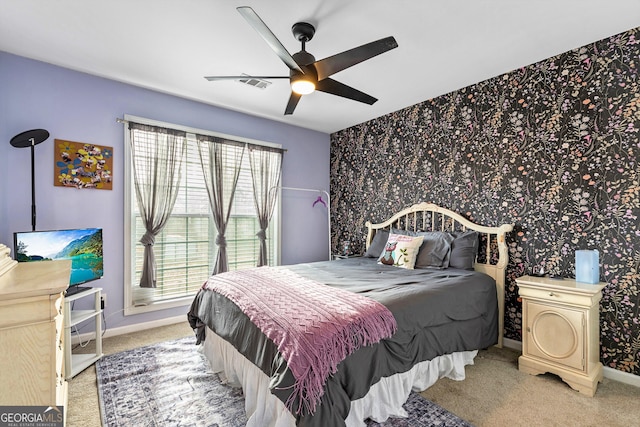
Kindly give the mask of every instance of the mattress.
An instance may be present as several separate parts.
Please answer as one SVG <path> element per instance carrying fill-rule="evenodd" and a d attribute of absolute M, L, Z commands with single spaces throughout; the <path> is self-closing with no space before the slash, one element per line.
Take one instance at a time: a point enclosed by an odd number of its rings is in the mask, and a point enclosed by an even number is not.
<path fill-rule="evenodd" d="M 361 348 L 350 355 L 339 364 L 337 371 L 327 380 L 320 405 L 316 412 L 296 415 L 296 421 L 299 426 L 342 426 L 351 411 L 352 402 L 362 398 L 383 378 L 407 372 L 420 363 L 433 360 L 440 356 L 486 348 L 496 343 L 498 338 L 497 299 L 495 282 L 491 277 L 479 272 L 455 269 L 419 269 L 411 270 L 378 264 L 371 258 L 352 258 L 344 260 L 302 264 L 282 267 L 320 283 L 354 292 L 380 302 L 390 310 L 396 320 L 398 328 L 393 336 L 374 345 Z M 287 400 L 294 379 L 276 345 L 265 336 L 233 302 L 215 292 L 201 290 L 195 298 L 189 315 L 191 324 L 197 329 L 199 340 L 205 339 L 205 326 L 230 345 L 269 379 L 268 388 L 270 393 L 283 402 Z"/>

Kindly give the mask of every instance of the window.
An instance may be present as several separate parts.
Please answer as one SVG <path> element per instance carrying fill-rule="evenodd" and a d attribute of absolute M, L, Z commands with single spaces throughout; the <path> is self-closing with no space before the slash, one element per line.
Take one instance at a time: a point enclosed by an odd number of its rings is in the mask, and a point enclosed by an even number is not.
<path fill-rule="evenodd" d="M 125 178 L 126 182 L 125 227 L 125 315 L 184 305 L 188 304 L 213 270 L 217 248 L 216 242 L 217 231 L 212 217 L 195 135 L 211 135 L 253 144 L 271 145 L 213 133 L 209 131 L 187 128 L 126 115 L 125 119 L 139 123 L 186 131 L 186 156 L 182 164 L 180 186 L 171 215 L 162 231 L 155 239 L 154 250 L 157 265 L 156 276 L 156 288 L 143 288 L 139 286 L 142 269 L 144 248 L 140 241 L 146 231 L 136 202 L 130 151 L 129 130 L 125 129 Z M 225 235 L 226 239 L 229 270 L 255 267 L 258 259 L 260 241 L 255 235 L 260 229 L 253 198 L 253 187 L 249 162 L 249 156 L 244 154 L 231 212 Z M 279 262 L 278 246 L 279 240 L 279 206 L 277 203 L 267 233 L 267 240 L 270 266 Z M 136 130 L 136 141 L 143 141 L 136 145 L 136 155 L 149 155 L 146 150 L 156 138 L 145 138 L 144 131 Z M 236 144 L 241 151 L 244 144 Z"/>

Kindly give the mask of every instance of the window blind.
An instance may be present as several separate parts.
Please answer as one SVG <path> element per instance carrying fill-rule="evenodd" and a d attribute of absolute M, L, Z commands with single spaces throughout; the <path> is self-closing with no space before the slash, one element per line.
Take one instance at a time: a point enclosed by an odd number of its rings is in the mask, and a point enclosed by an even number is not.
<path fill-rule="evenodd" d="M 216 229 L 212 217 L 195 135 L 187 132 L 187 152 L 181 175 L 181 184 L 171 216 L 162 232 L 156 237 L 154 248 L 157 266 L 157 288 L 142 288 L 138 286 L 142 270 L 144 247 L 139 241 L 146 232 L 136 203 L 132 203 L 133 215 L 131 230 L 132 261 L 131 305 L 136 306 L 146 305 L 193 296 L 212 273 L 217 251 L 216 240 Z M 256 214 L 253 195 L 253 188 L 248 156 L 244 156 L 226 233 L 229 270 L 256 267 L 259 251 L 259 241 L 256 235 L 260 228 Z M 139 130 L 134 130 L 136 143 L 132 148 L 139 155 L 150 156 L 150 144 L 156 139 Z M 270 226 L 267 232 L 267 242 L 269 246 L 269 263 L 273 264 L 276 251 L 275 227 Z M 223 176 L 231 184 L 232 170 Z M 238 155 L 233 149 L 228 151 L 228 156 Z M 233 143 L 239 151 L 243 148 L 241 144 Z"/>

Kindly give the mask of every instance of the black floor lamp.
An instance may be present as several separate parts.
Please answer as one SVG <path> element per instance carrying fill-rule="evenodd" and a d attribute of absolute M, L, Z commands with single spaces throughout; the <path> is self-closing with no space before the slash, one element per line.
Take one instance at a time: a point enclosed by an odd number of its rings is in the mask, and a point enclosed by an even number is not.
<path fill-rule="evenodd" d="M 10 142 L 12 146 L 19 148 L 31 147 L 31 176 L 32 198 L 32 231 L 35 231 L 36 227 L 36 215 L 35 192 L 35 185 L 34 174 L 35 176 L 34 168 L 35 170 L 34 151 L 35 145 L 39 144 L 47 139 L 50 135 L 48 131 L 43 129 L 35 129 L 23 132 L 13 137 Z"/>

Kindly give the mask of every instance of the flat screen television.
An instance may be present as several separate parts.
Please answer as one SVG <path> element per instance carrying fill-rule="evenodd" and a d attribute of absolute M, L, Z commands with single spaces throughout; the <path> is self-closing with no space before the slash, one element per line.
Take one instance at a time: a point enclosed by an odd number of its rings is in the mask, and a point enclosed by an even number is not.
<path fill-rule="evenodd" d="M 14 233 L 14 246 L 17 262 L 34 262 L 46 260 L 53 260 L 70 259 L 72 263 L 69 287 L 68 293 L 72 293 L 81 289 L 78 285 L 99 279 L 103 276 L 103 241 L 101 228 L 78 229 L 19 232 Z"/>

